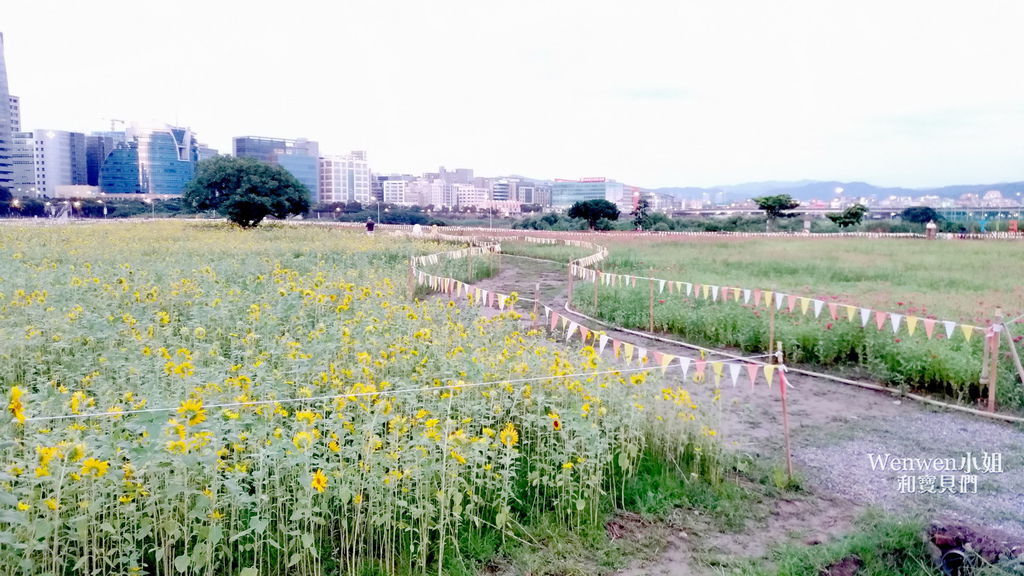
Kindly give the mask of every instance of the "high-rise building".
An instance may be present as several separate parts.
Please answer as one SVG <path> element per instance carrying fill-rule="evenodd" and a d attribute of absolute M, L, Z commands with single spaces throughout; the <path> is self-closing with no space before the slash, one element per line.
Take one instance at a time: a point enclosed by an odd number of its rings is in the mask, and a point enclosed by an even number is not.
<path fill-rule="evenodd" d="M 234 156 L 242 158 L 252 158 L 270 164 L 280 166 L 292 174 L 309 190 L 311 203 L 319 202 L 320 191 L 319 186 L 320 177 L 319 166 L 319 147 L 317 142 L 301 138 L 296 140 L 248 136 L 233 138 Z"/>
<path fill-rule="evenodd" d="M 15 188 L 15 194 L 54 197 L 58 186 L 75 186 L 87 184 L 87 167 L 86 138 L 85 134 L 73 132 L 49 130 L 36 130 L 29 132 L 19 132 L 12 135 L 12 151 L 13 177 L 11 187 Z"/>
<path fill-rule="evenodd" d="M 105 194 L 129 194 L 134 193 L 168 195 L 180 195 L 190 180 L 194 177 L 198 156 L 198 144 L 190 129 L 166 125 L 154 127 L 131 125 L 125 133 L 123 141 L 114 142 L 114 148 L 107 153 L 99 172 L 99 185 Z"/>
<path fill-rule="evenodd" d="M 10 188 L 13 182 L 12 140 L 13 136 L 11 117 L 10 96 L 4 56 L 4 47 L 3 34 L 0 32 L 0 186 Z"/>
<path fill-rule="evenodd" d="M 320 203 L 338 203 L 353 202 L 368 203 L 373 201 L 370 179 L 370 171 L 365 151 L 354 151 L 349 154 L 324 156 L 320 158 Z"/>
<path fill-rule="evenodd" d="M 100 172 L 104 162 L 109 154 L 115 148 L 116 144 L 124 141 L 125 134 L 123 132 L 117 133 L 101 133 L 96 132 L 86 137 L 87 184 L 91 186 L 99 186 Z"/>
<path fill-rule="evenodd" d="M 13 133 L 21 131 L 21 121 L 20 102 L 20 98 L 16 96 L 10 95 L 9 98 L 10 112 L 11 132 Z"/>
<path fill-rule="evenodd" d="M 624 188 L 623 184 L 601 177 L 603 178 L 585 178 L 578 180 L 566 180 L 556 179 L 551 192 L 552 197 L 551 204 L 556 207 L 569 207 L 579 201 L 585 201 L 599 199 L 607 200 L 614 203 L 622 202 Z"/>
<path fill-rule="evenodd" d="M 496 201 L 518 201 L 518 189 L 517 191 L 518 180 L 502 178 L 500 179 L 491 180 L 490 184 L 491 196 L 491 200 Z"/>

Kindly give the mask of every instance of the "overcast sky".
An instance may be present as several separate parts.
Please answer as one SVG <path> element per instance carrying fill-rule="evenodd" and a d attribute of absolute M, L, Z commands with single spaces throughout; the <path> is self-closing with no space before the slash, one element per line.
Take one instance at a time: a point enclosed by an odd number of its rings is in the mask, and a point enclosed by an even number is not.
<path fill-rule="evenodd" d="M 915 187 L 1024 180 L 1024 2 L 1016 0 L 748 1 L 389 0 L 385 1 L 125 1 L 37 0 L 5 3 L 0 14 L 11 93 L 20 96 L 25 129 L 108 130 L 111 118 L 166 121 L 192 127 L 203 142 L 230 153 L 232 136 L 306 137 L 320 142 L 322 154 L 367 150 L 373 171 L 418 173 L 444 167 L 473 167 L 478 175 L 520 174 L 538 178 L 607 177 L 644 187 L 730 184 L 766 180 L 833 179 Z"/>

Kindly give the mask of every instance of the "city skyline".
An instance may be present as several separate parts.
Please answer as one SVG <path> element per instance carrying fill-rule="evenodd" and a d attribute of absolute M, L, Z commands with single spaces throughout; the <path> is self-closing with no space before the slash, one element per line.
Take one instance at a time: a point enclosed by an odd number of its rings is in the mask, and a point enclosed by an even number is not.
<path fill-rule="evenodd" d="M 226 152 L 237 135 L 266 134 L 317 140 L 325 153 L 370 150 L 377 173 L 417 173 L 438 166 L 470 166 L 481 174 L 520 174 L 545 179 L 605 176 L 642 187 L 711 186 L 770 180 L 855 180 L 909 188 L 1024 180 L 1024 81 L 1017 73 L 1016 25 L 1024 16 L 1024 4 L 1012 2 L 870 2 L 846 6 L 805 1 L 731 4 L 655 3 L 629 7 L 601 2 L 520 3 L 504 6 L 466 2 L 321 5 L 302 1 L 287 11 L 257 1 L 240 8 L 186 1 L 143 8 L 121 1 L 92 5 L 71 2 L 23 3 L 5 9 L 4 30 L 10 91 L 21 98 L 23 127 L 86 132 L 105 130 L 112 120 L 152 120 L 190 127 L 204 143 Z M 188 33 L 145 36 L 135 32 L 153 27 Z"/>

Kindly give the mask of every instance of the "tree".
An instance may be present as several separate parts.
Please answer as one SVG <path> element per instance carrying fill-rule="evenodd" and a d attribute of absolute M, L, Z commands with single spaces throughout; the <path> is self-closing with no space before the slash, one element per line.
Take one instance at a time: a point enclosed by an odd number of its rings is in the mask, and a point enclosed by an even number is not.
<path fill-rule="evenodd" d="M 799 202 L 794 200 L 790 195 L 783 194 L 783 195 L 768 196 L 753 198 L 758 207 L 766 213 L 769 225 L 773 225 L 776 220 L 781 217 L 790 217 L 795 215 L 783 213 L 787 210 L 791 210 L 799 206 Z"/>
<path fill-rule="evenodd" d="M 630 214 L 634 216 L 632 224 L 636 230 L 648 228 L 650 219 L 648 213 L 649 207 L 649 203 L 647 199 L 642 197 L 638 199 L 637 205 L 632 213 Z"/>
<path fill-rule="evenodd" d="M 590 228 L 594 229 L 597 222 L 603 218 L 612 221 L 618 220 L 619 216 L 619 211 L 615 204 L 607 200 L 601 199 L 579 201 L 573 204 L 567 213 L 570 218 L 577 218 L 586 220 Z"/>
<path fill-rule="evenodd" d="M 862 220 L 868 211 L 867 207 L 861 204 L 857 203 L 840 213 L 829 213 L 825 216 L 841 228 L 859 225 Z"/>
<path fill-rule="evenodd" d="M 263 163 L 253 159 L 219 156 L 200 163 L 194 178 L 187 186 L 183 195 L 186 205 L 197 211 L 214 210 L 231 221 L 245 228 L 256 227 L 268 214 L 283 219 L 289 215 L 304 213 L 310 209 L 309 192 L 292 174 L 280 167 Z"/>
<path fill-rule="evenodd" d="M 908 207 L 902 211 L 900 216 L 903 221 L 908 222 L 922 224 L 932 221 L 938 221 L 942 218 L 933 208 L 926 206 Z"/>

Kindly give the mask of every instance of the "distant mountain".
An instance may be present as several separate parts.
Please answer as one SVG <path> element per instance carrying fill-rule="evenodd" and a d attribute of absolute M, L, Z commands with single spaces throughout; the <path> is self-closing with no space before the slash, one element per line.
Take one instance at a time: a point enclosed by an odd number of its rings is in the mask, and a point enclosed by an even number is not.
<path fill-rule="evenodd" d="M 788 194 L 798 201 L 825 200 L 835 197 L 836 188 L 842 188 L 844 198 L 874 197 L 881 200 L 891 196 L 908 196 L 917 197 L 929 195 L 955 199 L 964 194 L 971 193 L 982 194 L 991 190 L 1000 190 L 1006 199 L 1019 193 L 1024 194 L 1024 182 L 1014 182 L 993 184 L 955 185 L 942 187 L 914 189 L 899 187 L 880 187 L 865 182 L 805 181 L 788 182 L 764 182 L 719 186 L 706 188 L 698 187 L 666 187 L 649 190 L 661 194 L 669 194 L 681 199 L 692 200 L 701 199 L 706 193 L 714 201 L 721 196 L 726 202 L 739 201 L 765 195 Z"/>

